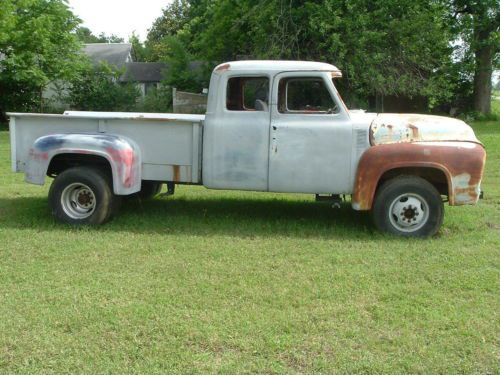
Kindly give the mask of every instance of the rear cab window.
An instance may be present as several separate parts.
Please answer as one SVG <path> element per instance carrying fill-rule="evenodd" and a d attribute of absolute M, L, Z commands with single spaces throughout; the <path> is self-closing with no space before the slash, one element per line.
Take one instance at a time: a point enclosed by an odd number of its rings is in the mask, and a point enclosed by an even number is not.
<path fill-rule="evenodd" d="M 269 78 L 264 76 L 262 77 L 233 77 L 228 79 L 226 94 L 226 109 L 232 111 L 269 111 Z"/>

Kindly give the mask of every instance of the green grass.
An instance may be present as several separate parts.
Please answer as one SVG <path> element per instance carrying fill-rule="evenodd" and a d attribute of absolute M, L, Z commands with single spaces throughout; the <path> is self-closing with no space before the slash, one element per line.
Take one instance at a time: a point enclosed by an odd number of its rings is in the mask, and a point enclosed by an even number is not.
<path fill-rule="evenodd" d="M 436 237 L 429 240 L 410 240 L 389 237 L 374 231 L 368 215 L 352 211 L 347 205 L 336 211 L 324 204 L 314 203 L 309 196 L 210 191 L 200 187 L 179 187 L 175 196 L 142 203 L 129 202 L 114 221 L 98 229 L 75 229 L 53 222 L 47 206 L 48 185 L 41 187 L 24 184 L 22 175 L 10 173 L 8 132 L 0 132 L 0 373 L 44 374 L 83 373 L 165 373 L 172 374 L 225 373 L 282 373 L 491 374 L 499 372 L 499 339 L 500 169 L 500 123 L 476 123 L 477 136 L 485 143 L 489 155 L 484 183 L 485 197 L 476 207 L 447 207 L 444 225 Z"/>

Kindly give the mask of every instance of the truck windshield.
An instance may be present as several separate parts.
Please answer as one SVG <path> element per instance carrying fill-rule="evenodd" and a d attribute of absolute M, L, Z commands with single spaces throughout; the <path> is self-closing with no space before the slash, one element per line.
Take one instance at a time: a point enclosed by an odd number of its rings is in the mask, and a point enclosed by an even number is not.
<path fill-rule="evenodd" d="M 346 95 L 346 90 L 344 86 L 339 84 L 334 81 L 340 79 L 335 77 L 333 79 L 332 77 L 332 82 L 337 92 L 337 97 L 338 99 L 344 107 L 347 112 L 348 110 L 347 106 L 345 103 L 343 97 L 347 98 L 350 96 Z"/>

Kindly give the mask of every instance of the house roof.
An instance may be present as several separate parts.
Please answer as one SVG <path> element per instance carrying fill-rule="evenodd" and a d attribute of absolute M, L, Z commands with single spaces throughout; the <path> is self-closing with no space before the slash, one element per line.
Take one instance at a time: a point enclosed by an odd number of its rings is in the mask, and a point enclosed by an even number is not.
<path fill-rule="evenodd" d="M 123 82 L 161 82 L 165 76 L 165 72 L 169 70 L 169 64 L 160 62 L 130 62 L 125 64 L 125 71 L 123 75 L 119 80 Z M 197 61 L 193 61 L 188 63 L 187 69 L 191 71 L 195 71 L 201 68 L 204 62 Z"/>
<path fill-rule="evenodd" d="M 132 61 L 131 57 L 131 53 L 132 45 L 129 43 L 94 43 L 90 44 L 84 44 L 84 52 L 90 59 L 93 63 L 97 64 L 105 60 L 108 64 L 121 68 L 127 63 Z"/>
<path fill-rule="evenodd" d="M 125 71 L 123 75 L 120 79 L 120 81 L 125 82 L 129 82 L 133 81 L 138 82 L 160 82 L 163 78 L 163 71 L 167 68 L 167 64 L 159 62 L 132 62 L 125 64 Z"/>

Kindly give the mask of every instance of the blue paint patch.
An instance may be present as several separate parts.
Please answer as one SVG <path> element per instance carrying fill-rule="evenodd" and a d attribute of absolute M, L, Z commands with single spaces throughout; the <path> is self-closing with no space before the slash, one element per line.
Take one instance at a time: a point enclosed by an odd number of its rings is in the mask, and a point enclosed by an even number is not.
<path fill-rule="evenodd" d="M 45 136 L 40 138 L 35 142 L 34 146 L 39 150 L 43 152 L 48 151 L 48 150 L 60 147 L 64 144 L 64 140 L 63 136 L 59 135 L 48 135 L 50 136 Z"/>

